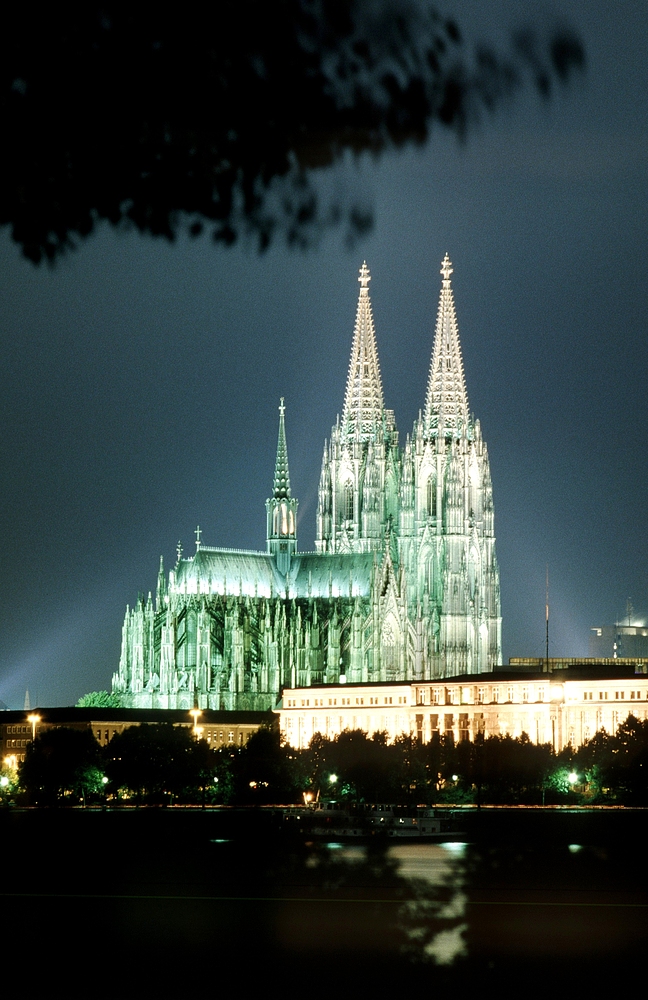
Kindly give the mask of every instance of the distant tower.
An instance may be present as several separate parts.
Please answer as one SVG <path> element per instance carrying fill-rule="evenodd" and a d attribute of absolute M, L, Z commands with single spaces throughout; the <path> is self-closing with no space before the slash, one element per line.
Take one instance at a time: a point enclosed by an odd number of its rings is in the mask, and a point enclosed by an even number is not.
<path fill-rule="evenodd" d="M 267 522 L 267 552 L 276 556 L 277 567 L 284 576 L 289 571 L 291 558 L 297 550 L 297 515 L 298 501 L 291 497 L 290 481 L 285 430 L 285 413 L 284 398 L 281 397 L 279 409 L 279 429 L 272 497 L 266 500 Z"/>
<path fill-rule="evenodd" d="M 31 711 L 31 707 L 29 690 L 26 689 L 24 700 L 24 704 L 23 709 L 25 711 Z"/>
<path fill-rule="evenodd" d="M 315 545 L 318 552 L 367 552 L 381 549 L 384 541 L 385 526 L 390 517 L 396 519 L 398 506 L 398 436 L 392 410 L 385 409 L 373 318 L 369 293 L 370 272 L 364 261 L 359 276 L 360 287 L 342 418 L 332 429 L 330 442 L 324 449 L 320 482 Z"/>

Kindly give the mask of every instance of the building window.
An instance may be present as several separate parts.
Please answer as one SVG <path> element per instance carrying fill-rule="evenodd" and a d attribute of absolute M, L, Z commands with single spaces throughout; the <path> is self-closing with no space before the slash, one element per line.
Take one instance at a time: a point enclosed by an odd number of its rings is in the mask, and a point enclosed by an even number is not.
<path fill-rule="evenodd" d="M 346 521 L 353 521 L 354 513 L 354 492 L 352 482 L 347 482 L 344 487 L 344 516 Z"/>
<path fill-rule="evenodd" d="M 436 517 L 436 506 L 437 498 L 436 483 L 432 475 L 427 482 L 427 494 L 426 498 L 427 514 L 432 517 Z"/>

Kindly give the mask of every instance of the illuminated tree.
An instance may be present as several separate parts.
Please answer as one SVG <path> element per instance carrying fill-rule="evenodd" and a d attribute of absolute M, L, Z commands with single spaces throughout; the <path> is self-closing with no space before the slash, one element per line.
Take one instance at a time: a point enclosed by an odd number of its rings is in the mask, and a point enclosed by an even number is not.
<path fill-rule="evenodd" d="M 104 690 L 87 693 L 78 699 L 76 707 L 83 708 L 83 707 L 102 708 L 117 708 L 121 707 L 121 700 L 117 694 Z"/>

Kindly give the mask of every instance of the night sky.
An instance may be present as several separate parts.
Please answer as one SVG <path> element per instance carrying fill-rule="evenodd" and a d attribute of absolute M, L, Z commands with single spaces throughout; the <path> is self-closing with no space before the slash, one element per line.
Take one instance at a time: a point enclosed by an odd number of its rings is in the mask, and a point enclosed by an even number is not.
<path fill-rule="evenodd" d="M 546 103 L 529 88 L 470 133 L 465 145 L 439 132 L 424 149 L 346 165 L 321 179 L 322 192 L 341 189 L 375 207 L 375 229 L 352 248 L 334 231 L 309 253 L 276 247 L 260 257 L 252 247 L 216 248 L 206 239 L 168 243 L 104 228 L 51 269 L 26 262 L 5 229 L 0 235 L 1 522 L 0 700 L 21 708 L 27 687 L 34 705 L 72 704 L 86 691 L 107 688 L 118 664 L 124 606 L 154 588 L 160 553 L 170 569 L 179 538 L 190 555 L 199 523 L 205 545 L 265 548 L 265 500 L 271 489 L 280 396 L 284 395 L 292 489 L 300 501 L 299 548 L 313 549 L 316 497 L 323 443 L 342 406 L 362 259 L 367 259 L 386 405 L 394 409 L 402 442 L 424 402 L 443 255 L 449 252 L 470 405 L 489 444 L 502 593 L 503 657 L 544 655 L 545 566 L 550 575 L 551 655 L 588 655 L 589 628 L 623 618 L 630 597 L 638 619 L 648 615 L 648 473 L 646 465 L 648 327 L 648 118 L 648 7 L 639 1 L 569 3 L 570 19 L 587 48 L 588 72 Z M 500 42 L 525 8 L 537 23 L 537 3 L 474 3 L 455 7 L 464 35 Z"/>

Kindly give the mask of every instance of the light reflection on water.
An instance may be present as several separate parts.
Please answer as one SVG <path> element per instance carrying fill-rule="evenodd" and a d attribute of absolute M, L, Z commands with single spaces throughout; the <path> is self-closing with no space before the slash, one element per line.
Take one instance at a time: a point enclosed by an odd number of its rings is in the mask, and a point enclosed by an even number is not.
<path fill-rule="evenodd" d="M 304 908 L 296 905 L 285 940 L 293 950 L 310 946 L 312 939 L 329 942 L 332 951 L 357 940 L 359 954 L 384 955 L 392 945 L 392 953 L 407 956 L 416 964 L 426 959 L 448 969 L 448 975 L 472 973 L 495 980 L 513 970 L 540 969 L 549 961 L 565 975 L 573 968 L 582 976 L 591 963 L 629 964 L 643 954 L 648 936 L 648 880 L 628 846 L 645 842 L 648 813 L 639 811 L 622 814 L 517 814 L 503 811 L 474 821 L 463 842 L 430 843 L 391 841 L 383 846 L 336 842 L 311 846 L 306 867 L 315 876 L 308 886 L 313 893 L 317 885 L 349 905 L 341 910 L 321 903 L 316 935 L 310 934 Z M 358 931 L 373 913 L 375 922 L 362 938 Z"/>
<path fill-rule="evenodd" d="M 467 897 L 464 891 L 464 868 L 461 862 L 467 847 L 466 843 L 449 842 L 438 844 L 433 843 L 390 845 L 389 855 L 399 863 L 399 874 L 411 883 L 415 898 L 404 905 L 403 914 L 412 943 L 416 943 L 428 932 L 423 948 L 424 955 L 441 965 L 448 965 L 466 954 L 465 933 L 467 929 L 466 912 Z M 432 926 L 436 929 L 430 936 L 429 932 Z"/>
<path fill-rule="evenodd" d="M 397 864 L 399 877 L 408 881 L 411 897 L 401 905 L 400 917 L 411 946 L 419 950 L 428 958 L 441 965 L 449 965 L 466 953 L 465 933 L 467 929 L 466 916 L 467 897 L 464 891 L 464 867 L 462 863 L 468 844 L 461 842 L 439 843 L 389 843 L 388 858 Z M 364 845 L 329 842 L 326 847 L 339 862 L 362 864 L 367 860 L 367 849 Z"/>

